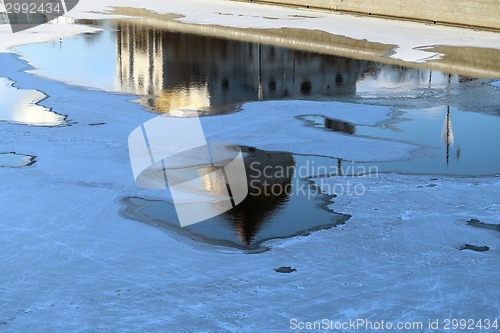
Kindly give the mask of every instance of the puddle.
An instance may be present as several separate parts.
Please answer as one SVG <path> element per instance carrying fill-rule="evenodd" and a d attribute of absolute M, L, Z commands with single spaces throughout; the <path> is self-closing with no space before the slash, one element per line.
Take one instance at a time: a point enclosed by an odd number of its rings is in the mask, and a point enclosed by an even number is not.
<path fill-rule="evenodd" d="M 14 153 L 0 153 L 0 167 L 15 168 L 29 166 L 33 165 L 36 161 L 36 157 L 31 155 L 18 154 Z"/>
<path fill-rule="evenodd" d="M 37 104 L 48 96 L 36 90 L 29 90 L 19 89 L 13 86 L 13 82 L 5 78 L 0 77 L 0 99 L 1 103 L 0 112 L 0 121 L 35 126 L 46 126 L 48 127 L 66 125 L 65 117 L 53 112 L 48 108 L 39 105 Z"/>
<path fill-rule="evenodd" d="M 332 227 L 345 222 L 350 216 L 333 212 L 326 207 L 333 196 L 323 195 L 321 190 L 299 174 L 294 173 L 305 160 L 284 152 L 269 152 L 242 146 L 249 184 L 249 195 L 242 203 L 226 213 L 197 224 L 181 228 L 173 205 L 163 200 L 134 197 L 127 197 L 122 199 L 124 207 L 120 213 L 125 217 L 167 229 L 189 237 L 195 240 L 225 246 L 235 247 L 252 252 L 264 251 L 269 249 L 262 243 L 270 239 L 291 237 L 298 235 L 304 235 L 312 231 Z M 337 164 L 337 159 L 331 159 L 330 163 Z M 218 185 L 214 184 L 206 184 L 212 188 Z"/>
<path fill-rule="evenodd" d="M 489 251 L 490 248 L 487 246 L 480 246 L 468 244 L 465 244 L 458 247 L 458 249 L 462 251 L 463 250 L 469 250 L 477 252 L 484 252 Z"/>

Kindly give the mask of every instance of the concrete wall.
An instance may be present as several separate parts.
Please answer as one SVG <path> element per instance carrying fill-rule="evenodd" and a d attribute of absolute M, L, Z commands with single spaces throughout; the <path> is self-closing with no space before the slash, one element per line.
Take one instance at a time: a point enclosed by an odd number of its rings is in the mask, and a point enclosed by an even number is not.
<path fill-rule="evenodd" d="M 356 12 L 371 15 L 391 16 L 393 17 L 418 20 L 423 20 L 433 22 L 472 26 L 500 30 L 500 0 L 262 0 L 258 2 L 264 2 L 291 5 L 306 6 L 329 9 L 339 11 Z"/>

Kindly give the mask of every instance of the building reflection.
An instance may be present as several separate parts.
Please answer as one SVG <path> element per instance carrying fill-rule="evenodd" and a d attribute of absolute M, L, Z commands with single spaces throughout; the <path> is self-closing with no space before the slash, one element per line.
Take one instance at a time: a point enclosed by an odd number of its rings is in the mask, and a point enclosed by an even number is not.
<path fill-rule="evenodd" d="M 209 107 L 238 104 L 242 102 L 288 98 L 293 99 L 322 95 L 327 96 L 351 95 L 356 93 L 356 82 L 367 69 L 369 63 L 365 61 L 298 51 L 270 46 L 161 30 L 135 23 L 121 22 L 117 24 L 117 69 L 119 85 L 122 90 L 148 96 L 144 100 L 145 104 L 155 111 L 164 112 L 180 108 L 192 107 L 200 109 Z"/>

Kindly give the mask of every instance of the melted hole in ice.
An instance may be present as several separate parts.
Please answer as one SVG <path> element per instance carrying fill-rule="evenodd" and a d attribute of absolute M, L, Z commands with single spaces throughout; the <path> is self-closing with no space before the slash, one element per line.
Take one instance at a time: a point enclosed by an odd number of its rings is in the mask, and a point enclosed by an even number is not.
<path fill-rule="evenodd" d="M 33 165 L 36 161 L 36 157 L 31 155 L 18 154 L 14 153 L 0 153 L 0 167 L 8 167 L 13 168 L 29 166 Z"/>
<path fill-rule="evenodd" d="M 490 248 L 487 246 L 478 246 L 469 244 L 465 244 L 458 247 L 458 248 L 460 251 L 465 250 L 470 250 L 478 252 L 484 252 L 489 250 Z"/>
<path fill-rule="evenodd" d="M 468 224 L 474 227 L 497 231 L 500 231 L 500 224 L 494 224 L 484 223 L 477 219 L 471 219 L 467 221 Z"/>
<path fill-rule="evenodd" d="M 48 96 L 36 90 L 30 90 L 18 89 L 13 86 L 13 82 L 5 78 L 0 78 L 0 99 L 2 102 L 2 106 L 0 109 L 0 121 L 35 126 L 60 126 L 66 124 L 65 117 L 56 113 L 45 107 L 36 104 Z"/>
<path fill-rule="evenodd" d="M 324 195 L 321 189 L 296 171 L 300 167 L 301 159 L 285 152 L 270 152 L 248 147 L 242 147 L 249 185 L 249 194 L 243 202 L 234 208 L 218 216 L 196 224 L 180 228 L 174 205 L 164 200 L 154 200 L 134 196 L 126 197 L 121 200 L 124 206 L 120 213 L 125 217 L 174 231 L 195 240 L 218 245 L 234 247 L 254 252 L 264 251 L 269 249 L 261 244 L 270 239 L 291 237 L 298 235 L 306 235 L 312 231 L 329 228 L 345 222 L 350 216 L 333 212 L 326 207 L 333 195 Z M 331 158 L 331 163 L 337 165 L 338 161 Z M 214 189 L 214 183 L 206 185 Z"/>
<path fill-rule="evenodd" d="M 356 134 L 356 127 L 354 124 L 347 122 L 319 115 L 306 115 L 304 116 L 298 116 L 297 118 L 304 121 L 308 125 L 313 127 L 322 128 L 333 131 L 337 132 L 341 132 L 347 134 Z"/>
<path fill-rule="evenodd" d="M 282 266 L 284 267 L 280 267 L 274 270 L 277 272 L 280 273 L 291 273 L 297 271 L 296 269 L 288 266 Z"/>

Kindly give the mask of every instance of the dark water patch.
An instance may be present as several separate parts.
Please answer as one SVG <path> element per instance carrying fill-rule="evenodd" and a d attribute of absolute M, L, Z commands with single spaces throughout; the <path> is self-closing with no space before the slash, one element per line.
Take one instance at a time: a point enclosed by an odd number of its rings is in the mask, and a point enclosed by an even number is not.
<path fill-rule="evenodd" d="M 467 221 L 468 224 L 474 227 L 480 228 L 497 231 L 500 231 L 500 224 L 492 224 L 484 223 L 477 219 L 471 219 Z"/>
<path fill-rule="evenodd" d="M 333 131 L 348 134 L 356 134 L 356 127 L 354 124 L 340 120 L 335 119 L 318 115 L 303 115 L 296 118 L 303 120 L 307 125 L 314 127 L 322 128 Z"/>
<path fill-rule="evenodd" d="M 351 216 L 333 212 L 326 207 L 335 195 L 324 195 L 321 189 L 305 178 L 301 177 L 295 172 L 300 165 L 292 154 L 284 152 L 268 152 L 249 147 L 242 147 L 247 174 L 249 194 L 238 206 L 218 216 L 200 223 L 180 228 L 174 205 L 166 200 L 131 196 L 122 199 L 123 208 L 120 213 L 125 217 L 170 230 L 195 240 L 218 245 L 234 247 L 252 252 L 264 251 L 269 248 L 262 243 L 271 239 L 292 237 L 298 235 L 305 235 L 317 230 L 329 228 L 345 222 Z M 218 188 L 217 184 L 207 184 L 211 189 Z"/>
<path fill-rule="evenodd" d="M 462 251 L 463 250 L 470 250 L 478 252 L 485 252 L 489 250 L 490 248 L 487 246 L 478 246 L 469 244 L 465 244 L 458 247 L 458 249 Z"/>
<path fill-rule="evenodd" d="M 277 272 L 280 273 L 290 273 L 298 271 L 294 268 L 287 266 L 282 266 L 284 267 L 280 267 L 274 270 Z"/>
<path fill-rule="evenodd" d="M 19 154 L 18 154 L 14 152 L 9 152 L 11 153 L 0 153 L 0 167 L 12 168 L 16 168 L 29 166 L 33 165 L 36 161 L 36 156 L 31 155 Z"/>

